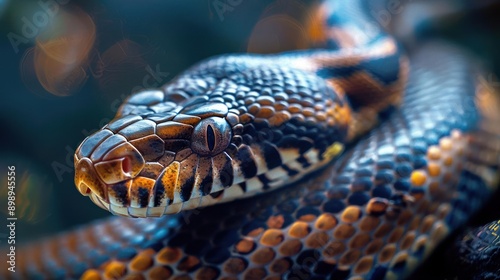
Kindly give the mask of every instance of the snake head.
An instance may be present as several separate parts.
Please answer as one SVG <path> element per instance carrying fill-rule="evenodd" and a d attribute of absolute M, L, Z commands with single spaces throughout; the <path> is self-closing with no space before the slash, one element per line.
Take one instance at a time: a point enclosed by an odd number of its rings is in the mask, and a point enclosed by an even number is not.
<path fill-rule="evenodd" d="M 347 132 L 347 123 L 350 115 L 346 101 L 330 86 L 323 80 L 314 75 L 298 70 L 262 67 L 247 69 L 243 67 L 229 67 L 212 60 L 208 62 L 224 69 L 235 69 L 236 73 L 226 73 L 216 78 L 205 78 L 203 65 L 187 73 L 199 72 L 198 77 L 181 77 L 160 90 L 143 91 L 131 96 L 122 106 L 116 118 L 98 132 L 84 140 L 75 153 L 75 183 L 81 194 L 90 196 L 93 202 L 112 213 L 125 216 L 142 217 L 160 216 L 251 195 L 284 185 L 300 178 L 328 162 L 341 152 Z M 234 65 L 237 61 L 221 58 L 225 61 Z M 210 73 L 222 73 L 214 70 L 212 64 Z"/>

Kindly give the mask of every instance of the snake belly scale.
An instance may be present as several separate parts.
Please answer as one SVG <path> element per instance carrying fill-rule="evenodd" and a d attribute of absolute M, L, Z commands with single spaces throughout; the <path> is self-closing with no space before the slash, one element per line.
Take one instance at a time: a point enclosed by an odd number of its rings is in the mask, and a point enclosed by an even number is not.
<path fill-rule="evenodd" d="M 394 40 L 380 30 L 364 12 L 361 1 L 330 1 L 323 6 L 330 49 L 299 51 L 268 56 L 232 55 L 213 58 L 192 67 L 161 89 L 139 92 L 128 99 L 112 122 L 83 142 L 75 154 L 76 184 L 79 191 L 101 207 L 119 215 L 145 218 L 112 217 L 28 246 L 19 252 L 19 274 L 4 275 L 11 278 L 164 279 L 400 279 L 408 276 L 451 231 L 462 225 L 486 200 L 496 186 L 500 145 L 499 134 L 492 122 L 498 121 L 499 101 L 482 83 L 470 61 L 457 49 L 443 43 L 428 43 L 409 54 L 409 64 Z"/>

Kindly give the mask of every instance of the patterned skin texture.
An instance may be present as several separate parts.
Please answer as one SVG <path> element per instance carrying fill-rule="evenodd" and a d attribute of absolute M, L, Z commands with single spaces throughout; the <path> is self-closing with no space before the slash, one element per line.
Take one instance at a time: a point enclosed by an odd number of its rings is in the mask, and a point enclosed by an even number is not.
<path fill-rule="evenodd" d="M 208 279 L 223 278 L 270 279 L 347 278 L 386 279 L 402 278 L 410 273 L 450 231 L 462 224 L 485 200 L 492 190 L 492 169 L 481 153 L 498 154 L 498 146 L 488 144 L 498 140 L 498 134 L 493 134 L 487 112 L 498 107 L 492 93 L 474 90 L 475 82 L 461 53 L 448 46 L 430 44 L 410 56 L 412 70 L 403 105 L 378 127 L 348 150 L 336 164 L 325 169 L 303 182 L 255 197 L 160 218 L 136 219 L 112 217 L 27 247 L 20 254 L 22 278 L 142 279 Z M 444 79 L 434 79 L 428 76 L 431 69 L 434 76 Z M 438 88 L 442 95 L 434 95 Z"/>
<path fill-rule="evenodd" d="M 362 31 L 364 22 L 349 20 L 356 17 L 363 18 L 342 3 L 331 6 L 326 5 L 324 9 L 346 10 L 346 13 L 328 15 L 328 19 L 336 21 L 335 28 L 348 28 L 350 34 L 340 34 L 330 42 L 340 46 L 335 50 L 300 51 L 269 56 L 249 55 L 227 55 L 209 59 L 189 69 L 159 90 L 145 91 L 133 95 L 123 104 L 114 120 L 98 132 L 84 140 L 75 153 L 75 183 L 80 192 L 101 207 L 117 215 L 137 217 L 155 217 L 251 196 L 274 189 L 295 181 L 327 164 L 342 151 L 345 145 L 373 126 L 381 113 L 399 104 L 408 71 L 407 63 L 394 40 L 380 32 L 369 35 Z M 351 46 L 339 47 L 347 41 Z"/>
<path fill-rule="evenodd" d="M 437 43 L 424 46 L 410 54 L 410 75 L 401 106 L 389 112 L 383 110 L 377 98 L 355 98 L 351 103 L 360 107 L 353 109 L 355 134 L 342 136 L 349 140 L 366 130 L 363 120 L 369 119 L 370 112 L 381 120 L 381 124 L 347 148 L 345 153 L 334 163 L 291 185 L 245 199 L 183 212 L 159 218 L 133 219 L 122 217 L 112 217 L 28 246 L 19 252 L 19 273 L 4 277 L 63 279 L 71 278 L 94 279 L 307 279 L 400 279 L 410 274 L 444 237 L 467 220 L 485 201 L 495 186 L 499 136 L 491 124 L 499 119 L 494 113 L 500 108 L 495 96 L 481 88 L 469 62 L 458 49 Z M 122 109 L 122 117 L 136 109 L 133 96 Z M 330 89 L 336 89 L 343 80 L 337 76 L 330 78 Z M 135 170 L 133 158 L 129 163 L 116 162 L 129 171 Z M 327 76 L 336 67 L 320 67 L 315 69 Z M 189 81 L 180 79 L 172 86 L 186 89 Z M 216 118 L 228 118 L 218 107 L 202 111 L 219 112 Z M 303 59 L 307 53 L 291 54 L 289 60 Z M 133 195 L 124 203 L 142 205 L 140 200 L 133 202 Z M 329 60 L 323 56 L 311 54 L 318 61 Z M 394 104 L 397 99 L 392 96 L 384 104 Z M 343 96 L 332 97 L 341 105 Z M 123 200 L 117 200 L 116 205 L 124 204 Z M 243 61 L 251 60 L 243 55 Z M 368 107 L 360 106 L 364 101 Z"/>
<path fill-rule="evenodd" d="M 240 63 L 231 57 L 210 60 L 191 70 L 166 88 L 167 95 L 160 91 L 143 92 L 131 97 L 121 109 L 118 118 L 102 130 L 85 140 L 77 152 L 74 163 L 77 167 L 76 182 L 83 194 L 90 189 L 92 199 L 104 208 L 121 215 L 146 217 L 180 212 L 181 207 L 185 209 L 212 204 L 228 196 L 237 197 L 277 185 L 282 185 L 284 181 L 303 174 L 302 170 L 329 161 L 335 154 L 328 154 L 331 145 L 345 142 L 350 113 L 345 101 L 341 99 L 325 81 L 304 72 L 273 66 L 263 67 L 262 61 L 267 60 L 251 57 L 242 57 Z M 192 94 L 193 98 L 183 98 L 179 105 L 171 101 L 182 93 L 176 88 L 190 89 L 196 85 L 198 92 Z M 211 84 L 208 73 L 216 72 L 220 69 L 233 69 L 235 65 L 242 68 L 235 73 L 224 73 Z M 249 62 L 255 61 L 259 68 L 250 67 Z"/>

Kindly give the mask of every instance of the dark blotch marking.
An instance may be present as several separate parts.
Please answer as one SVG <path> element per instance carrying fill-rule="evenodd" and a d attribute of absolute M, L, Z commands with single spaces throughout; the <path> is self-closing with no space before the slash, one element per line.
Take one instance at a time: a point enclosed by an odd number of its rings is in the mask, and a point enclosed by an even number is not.
<path fill-rule="evenodd" d="M 111 186 L 111 189 L 114 193 L 116 197 L 117 201 L 121 203 L 121 206 L 127 206 L 128 204 L 128 190 L 127 186 L 123 183 L 118 183 Z"/>
<path fill-rule="evenodd" d="M 258 176 L 258 178 L 261 182 L 263 185 L 262 189 L 265 190 L 266 190 L 270 189 L 269 182 L 270 184 L 271 180 L 267 178 L 268 177 L 264 174 L 262 174 Z"/>
<path fill-rule="evenodd" d="M 226 156 L 226 160 L 222 168 L 222 170 L 220 170 L 220 180 L 224 188 L 232 186 L 234 178 L 233 172 L 233 168 L 231 163 L 231 159 Z"/>
<path fill-rule="evenodd" d="M 284 149 L 291 148 L 298 149 L 301 154 L 304 153 L 314 146 L 313 145 L 312 142 L 305 139 L 300 139 L 295 136 L 285 135 L 276 145 L 280 148 L 286 148 Z"/>
<path fill-rule="evenodd" d="M 239 184 L 238 185 L 242 190 L 245 194 L 247 190 L 246 182 L 243 182 Z"/>
<path fill-rule="evenodd" d="M 208 173 L 203 179 L 200 185 L 200 189 L 202 196 L 204 196 L 210 193 L 212 189 L 213 182 L 212 167 L 210 164 L 209 167 Z"/>
<path fill-rule="evenodd" d="M 300 173 L 298 172 L 300 171 L 298 171 L 294 169 L 292 169 L 285 164 L 281 166 L 283 167 L 282 168 L 287 172 L 288 176 L 292 177 Z"/>
<path fill-rule="evenodd" d="M 269 142 L 265 141 L 260 144 L 260 147 L 266 163 L 268 169 L 272 169 L 278 167 L 282 164 L 282 162 L 280 154 L 276 148 L 271 144 Z"/>
<path fill-rule="evenodd" d="M 303 168 L 307 168 L 311 165 L 307 159 L 302 155 L 296 160 L 302 165 Z"/>
<path fill-rule="evenodd" d="M 137 192 L 140 207 L 143 208 L 144 208 L 148 205 L 149 199 L 149 194 L 148 189 L 140 187 Z"/>
<path fill-rule="evenodd" d="M 154 205 L 155 207 L 160 206 L 161 202 L 165 195 L 165 187 L 161 181 L 161 179 L 165 170 L 159 175 L 158 179 L 159 178 L 156 182 L 153 189 L 154 201 Z"/>
<path fill-rule="evenodd" d="M 192 191 L 194 187 L 195 180 L 194 176 L 191 176 L 187 178 L 181 186 L 181 190 L 180 194 L 182 201 L 186 201 L 190 198 Z"/>
<path fill-rule="evenodd" d="M 238 151 L 236 156 L 240 163 L 241 169 L 242 172 L 245 178 L 251 178 L 257 175 L 257 168 L 253 155 L 250 150 L 251 149 L 247 146 L 242 146 Z"/>
<path fill-rule="evenodd" d="M 222 189 L 221 191 L 213 192 L 215 193 L 210 193 L 210 196 L 214 198 L 217 198 L 222 195 L 224 191 Z"/>

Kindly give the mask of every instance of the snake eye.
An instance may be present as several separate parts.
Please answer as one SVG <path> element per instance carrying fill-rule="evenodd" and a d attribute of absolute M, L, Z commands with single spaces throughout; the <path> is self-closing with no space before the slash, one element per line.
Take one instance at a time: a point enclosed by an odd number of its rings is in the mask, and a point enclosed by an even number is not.
<path fill-rule="evenodd" d="M 205 156 L 213 156 L 220 153 L 226 149 L 229 145 L 232 136 L 232 132 L 231 128 L 225 119 L 218 117 L 211 117 L 201 121 L 194 129 L 192 137 L 191 148 L 194 152 L 200 155 Z"/>

